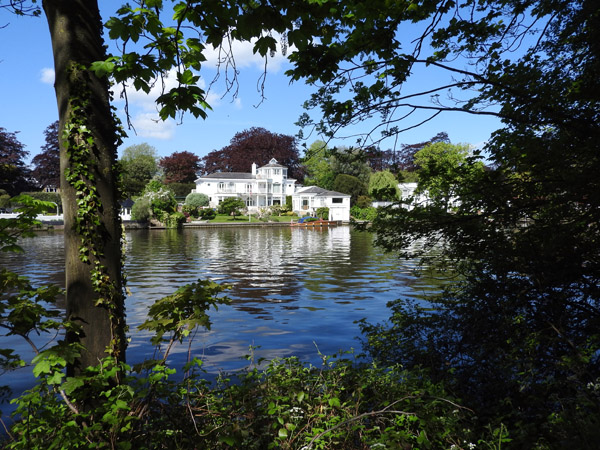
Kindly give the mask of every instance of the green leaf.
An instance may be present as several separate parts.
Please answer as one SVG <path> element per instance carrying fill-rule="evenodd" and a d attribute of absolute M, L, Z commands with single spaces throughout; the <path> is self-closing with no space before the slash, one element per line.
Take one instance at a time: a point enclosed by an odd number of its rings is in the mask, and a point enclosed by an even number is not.
<path fill-rule="evenodd" d="M 45 373 L 50 373 L 50 366 L 51 368 L 50 362 L 46 359 L 44 359 L 38 363 L 34 366 L 33 371 L 34 376 L 39 377 L 40 374 Z"/>
<path fill-rule="evenodd" d="M 340 401 L 339 398 L 335 397 L 333 397 L 328 400 L 329 405 L 332 407 L 337 407 L 337 408 L 341 407 Z"/>
<path fill-rule="evenodd" d="M 69 395 L 78 388 L 84 385 L 84 379 L 81 377 L 68 377 L 66 381 L 61 386 L 64 392 L 68 395 Z"/>
<path fill-rule="evenodd" d="M 96 61 L 91 64 L 90 69 L 94 72 L 97 77 L 101 78 L 113 72 L 115 68 L 115 63 L 108 61 Z"/>
<path fill-rule="evenodd" d="M 225 443 L 230 446 L 234 446 L 236 444 L 236 440 L 234 436 L 230 435 L 225 435 L 227 436 L 221 436 L 219 437 L 219 441 Z"/>

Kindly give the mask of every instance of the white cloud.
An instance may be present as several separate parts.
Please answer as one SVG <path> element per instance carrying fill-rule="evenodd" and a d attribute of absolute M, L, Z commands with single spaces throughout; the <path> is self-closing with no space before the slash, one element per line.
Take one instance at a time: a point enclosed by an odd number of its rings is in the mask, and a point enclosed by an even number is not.
<path fill-rule="evenodd" d="M 127 87 L 127 98 L 130 109 L 139 109 L 146 112 L 152 111 L 156 111 L 156 100 L 163 92 L 167 92 L 171 89 L 177 87 L 177 83 L 175 71 L 173 70 L 164 76 L 162 80 L 158 80 L 153 84 L 149 93 L 142 91 L 138 91 L 131 87 Z M 207 93 L 207 101 L 211 107 L 215 107 L 220 103 L 222 95 L 212 90 Z M 124 98 L 121 97 L 122 85 L 113 86 L 113 96 L 116 101 L 124 101 Z M 207 89 L 205 80 L 200 78 L 196 85 L 205 91 Z"/>
<path fill-rule="evenodd" d="M 147 94 L 143 90 L 138 91 L 132 87 L 128 87 L 126 91 L 130 109 L 131 108 L 137 108 L 146 111 L 156 111 L 156 100 L 162 93 L 164 84 L 164 91 L 167 92 L 171 89 L 177 86 L 176 76 L 174 70 L 164 76 L 162 80 L 160 79 L 156 80 Z M 114 98 L 123 100 L 125 99 L 120 97 L 122 90 L 122 85 L 113 86 Z"/>
<path fill-rule="evenodd" d="M 55 80 L 55 72 L 53 68 L 43 68 L 40 73 L 40 81 L 45 84 L 48 84 L 53 85 Z"/>
<path fill-rule="evenodd" d="M 174 135 L 176 126 L 173 120 L 169 119 L 165 121 L 160 120 L 157 113 L 148 112 L 136 114 L 132 119 L 132 122 L 138 136 L 142 137 L 166 140 L 171 139 Z"/>
<path fill-rule="evenodd" d="M 254 68 L 263 71 L 265 66 L 265 59 L 258 53 L 254 53 L 253 50 L 256 39 L 254 39 L 250 42 L 246 41 L 233 41 L 231 45 L 231 49 L 218 49 L 206 48 L 205 55 L 207 59 L 203 64 L 216 69 L 221 62 L 221 70 L 224 71 L 228 68 L 226 64 L 228 55 L 232 54 L 237 69 Z M 277 41 L 277 50 L 273 57 L 268 54 L 267 61 L 267 71 L 271 73 L 277 73 L 287 61 L 287 56 L 284 56 L 281 50 L 281 37 L 277 34 L 272 35 Z M 288 49 L 288 54 L 291 50 L 292 49 Z"/>
<path fill-rule="evenodd" d="M 132 123 L 138 136 L 142 137 L 166 140 L 174 138 L 176 126 L 175 121 L 171 119 L 164 121 L 160 120 L 156 100 L 162 94 L 163 90 L 166 92 L 177 86 L 176 76 L 174 71 L 171 72 L 161 79 L 157 80 L 152 87 L 149 93 L 142 91 L 137 91 L 132 87 L 127 87 L 127 99 Z M 212 108 L 218 105 L 221 99 L 220 95 L 212 91 L 207 94 L 207 101 Z M 117 102 L 123 102 L 124 98 L 120 97 L 123 86 L 113 86 L 113 96 Z M 206 82 L 201 78 L 196 85 L 202 89 L 206 89 Z"/>

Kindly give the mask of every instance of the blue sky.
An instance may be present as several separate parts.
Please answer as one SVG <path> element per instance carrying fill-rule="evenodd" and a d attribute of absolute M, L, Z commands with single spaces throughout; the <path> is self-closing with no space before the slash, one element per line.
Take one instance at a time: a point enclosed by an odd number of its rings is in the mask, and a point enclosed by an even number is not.
<path fill-rule="evenodd" d="M 312 89 L 300 82 L 290 84 L 284 72 L 289 65 L 280 54 L 269 64 L 265 92 L 266 99 L 258 108 L 254 106 L 262 100 L 256 86 L 263 67 L 263 61 L 253 56 L 250 46 L 236 48 L 236 59 L 241 73 L 239 95 L 236 100 L 228 96 L 220 98 L 224 91 L 223 85 L 216 84 L 209 99 L 213 109 L 206 120 L 185 116 L 182 124 L 172 121 L 157 124 L 153 119 L 157 117 L 152 97 L 129 91 L 130 107 L 137 134 L 131 129 L 120 152 L 127 146 L 146 142 L 155 147 L 160 156 L 167 156 L 176 151 L 190 151 L 202 157 L 211 151 L 228 145 L 234 134 L 252 127 L 263 127 L 272 132 L 296 135 L 300 129 L 294 125 L 302 112 L 302 103 L 309 98 Z M 16 17 L 0 9 L 0 31 L 0 95 L 2 107 L 0 111 L 0 126 L 11 132 L 19 131 L 18 138 L 25 146 L 31 157 L 39 152 L 44 142 L 43 130 L 57 118 L 56 102 L 54 98 L 51 44 L 45 18 Z M 444 113 L 425 125 L 400 135 L 396 144 L 421 142 L 442 131 L 447 132 L 453 143 L 469 143 L 479 147 L 500 124 L 497 119 L 456 113 Z M 418 89 L 426 81 L 436 82 L 436 72 L 426 71 L 416 77 L 414 88 Z M 102 1 L 104 21 L 121 2 L 112 0 Z M 335 145 L 354 145 L 355 139 L 333 141 Z M 210 57 L 205 83 L 210 82 L 215 72 L 210 66 Z M 114 103 L 124 121 L 123 107 L 124 102 L 118 100 Z M 343 134 L 351 134 L 364 130 L 367 125 L 348 130 Z M 381 149 L 394 147 L 394 141 L 381 143 Z M 305 142 L 309 145 L 320 136 L 311 135 Z"/>

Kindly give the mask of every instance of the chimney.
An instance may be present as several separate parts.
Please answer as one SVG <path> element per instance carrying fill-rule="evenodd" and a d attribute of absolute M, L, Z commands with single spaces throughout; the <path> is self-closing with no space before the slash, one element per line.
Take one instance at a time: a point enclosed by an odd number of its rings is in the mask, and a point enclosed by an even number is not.
<path fill-rule="evenodd" d="M 256 163 L 252 163 L 252 175 L 254 175 L 255 176 L 257 172 L 257 167 Z"/>

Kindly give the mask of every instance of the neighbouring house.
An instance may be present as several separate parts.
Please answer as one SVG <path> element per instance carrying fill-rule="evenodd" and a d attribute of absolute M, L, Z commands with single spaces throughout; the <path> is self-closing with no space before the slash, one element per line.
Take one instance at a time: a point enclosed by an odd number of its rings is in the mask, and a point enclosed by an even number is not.
<path fill-rule="evenodd" d="M 318 208 L 325 207 L 329 208 L 329 220 L 340 221 L 346 222 L 350 220 L 350 195 L 328 190 L 315 186 L 302 187 L 297 189 L 292 196 L 292 202 L 293 210 L 300 215 L 315 215 Z"/>
<path fill-rule="evenodd" d="M 422 206 L 427 206 L 430 202 L 430 200 L 426 194 L 427 193 L 415 193 L 418 183 L 414 182 L 410 182 L 406 183 L 399 183 L 398 187 L 400 191 L 400 197 L 404 202 L 409 198 L 414 197 L 414 203 L 410 204 L 403 204 L 404 208 L 413 209 L 415 204 Z"/>
<path fill-rule="evenodd" d="M 130 198 L 127 199 L 122 201 L 121 200 L 120 205 L 121 206 L 120 213 L 121 219 L 127 221 L 131 220 L 132 206 L 133 208 L 134 201 Z"/>
<path fill-rule="evenodd" d="M 217 207 L 220 202 L 229 197 L 236 197 L 243 200 L 250 211 L 276 205 L 285 205 L 286 196 L 294 194 L 296 180 L 288 177 L 288 168 L 281 165 L 273 157 L 266 166 L 259 167 L 254 163 L 252 164 L 251 173 L 231 172 L 221 172 L 209 174 L 196 179 L 196 187 L 193 192 L 205 194 L 209 197 L 209 207 Z"/>
<path fill-rule="evenodd" d="M 415 193 L 418 183 L 414 182 L 409 183 L 401 183 L 397 185 L 401 193 L 401 199 L 405 200 L 413 196 L 413 203 L 409 205 L 405 204 L 403 206 L 409 209 L 413 209 L 415 205 L 426 206 L 432 203 L 431 199 L 429 197 L 427 192 Z M 460 204 L 460 200 L 456 196 L 452 196 L 449 200 L 447 206 L 449 209 L 458 207 Z"/>

